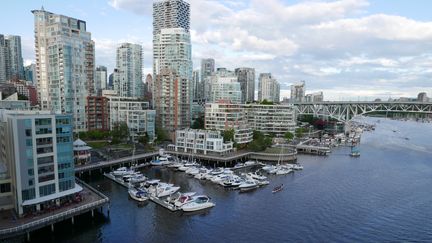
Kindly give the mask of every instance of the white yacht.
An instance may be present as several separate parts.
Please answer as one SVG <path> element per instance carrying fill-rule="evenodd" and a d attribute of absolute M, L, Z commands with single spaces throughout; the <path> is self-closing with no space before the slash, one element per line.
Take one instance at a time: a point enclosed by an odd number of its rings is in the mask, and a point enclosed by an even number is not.
<path fill-rule="evenodd" d="M 292 168 L 295 170 L 302 170 L 303 168 L 303 166 L 299 164 L 294 164 Z"/>
<path fill-rule="evenodd" d="M 146 178 L 145 176 L 141 174 L 138 174 L 130 178 L 129 182 L 133 184 L 140 183 L 141 183 L 147 180 L 147 176 Z"/>
<path fill-rule="evenodd" d="M 204 195 L 200 196 L 197 196 L 194 201 L 187 203 L 182 206 L 182 210 L 185 212 L 190 212 L 197 211 L 213 207 L 215 206 L 215 203 L 211 202 L 209 197 Z"/>
<path fill-rule="evenodd" d="M 265 180 L 268 178 L 265 176 L 261 175 L 256 172 L 255 173 L 249 172 L 248 174 L 252 179 L 261 180 Z"/>
<path fill-rule="evenodd" d="M 290 168 L 289 168 L 282 167 L 278 169 L 276 173 L 278 175 L 285 175 L 290 173 L 294 171 Z"/>
<path fill-rule="evenodd" d="M 112 175 L 116 176 L 120 176 L 127 175 L 133 173 L 134 173 L 134 171 L 129 169 L 125 167 L 121 167 L 117 169 L 112 172 L 111 171 Z"/>
<path fill-rule="evenodd" d="M 242 183 L 239 185 L 239 189 L 242 191 L 246 191 L 254 189 L 258 187 L 258 185 L 255 181 L 255 180 L 248 179 L 246 180 Z"/>
<path fill-rule="evenodd" d="M 187 203 L 194 201 L 197 197 L 195 196 L 196 192 L 191 192 L 187 193 L 181 193 L 179 197 L 174 201 L 174 205 L 177 207 L 181 207 Z"/>
<path fill-rule="evenodd" d="M 172 185 L 174 184 L 159 183 L 159 184 L 156 188 L 154 193 L 156 197 L 163 197 L 168 196 L 176 192 L 181 188 L 177 186 Z"/>
<path fill-rule="evenodd" d="M 129 196 L 133 199 L 137 201 L 142 202 L 148 200 L 148 196 L 146 192 L 143 190 L 132 187 L 131 186 L 128 190 Z"/>

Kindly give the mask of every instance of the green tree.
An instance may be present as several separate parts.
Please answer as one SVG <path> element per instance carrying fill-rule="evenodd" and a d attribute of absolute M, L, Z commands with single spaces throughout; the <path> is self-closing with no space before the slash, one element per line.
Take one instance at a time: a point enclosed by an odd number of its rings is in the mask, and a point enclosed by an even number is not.
<path fill-rule="evenodd" d="M 204 129 L 204 117 L 199 117 L 199 118 L 195 120 L 192 126 L 192 129 Z"/>
<path fill-rule="evenodd" d="M 266 100 L 265 98 L 264 100 L 260 102 L 260 104 L 265 105 L 273 105 L 274 103 L 274 102 Z"/>
<path fill-rule="evenodd" d="M 299 138 L 302 138 L 304 134 L 305 130 L 304 128 L 300 127 L 301 128 L 297 128 L 295 131 L 295 136 Z"/>
<path fill-rule="evenodd" d="M 288 133 L 287 131 L 284 135 L 284 138 L 289 141 L 290 141 L 294 138 L 294 134 L 288 131 Z"/>
<path fill-rule="evenodd" d="M 115 124 L 113 129 L 111 132 L 112 138 L 112 142 L 113 144 L 117 144 L 126 140 L 129 138 L 129 129 L 126 122 L 120 122 L 116 124 Z"/>
<path fill-rule="evenodd" d="M 144 145 L 147 145 L 149 141 L 149 137 L 147 133 L 146 133 L 142 136 L 140 136 L 138 140 L 139 142 L 140 143 Z"/>
<path fill-rule="evenodd" d="M 234 129 L 229 129 L 224 131 L 223 130 L 222 134 L 224 141 L 225 142 L 234 141 L 234 136 L 235 132 Z"/>
<path fill-rule="evenodd" d="M 168 134 L 164 129 L 160 127 L 156 127 L 155 131 L 156 135 L 156 142 L 170 141 L 168 140 L 170 140 Z"/>

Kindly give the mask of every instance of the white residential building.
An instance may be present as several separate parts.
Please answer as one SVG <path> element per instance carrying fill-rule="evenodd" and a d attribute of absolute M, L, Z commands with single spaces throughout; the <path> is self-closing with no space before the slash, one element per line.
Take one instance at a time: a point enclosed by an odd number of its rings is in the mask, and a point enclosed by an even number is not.
<path fill-rule="evenodd" d="M 143 60 L 142 47 L 141 45 L 128 43 L 124 43 L 119 47 L 117 48 L 116 67 L 114 71 L 114 79 L 113 81 L 114 89 L 120 97 L 143 97 L 143 81 L 142 64 Z"/>
<path fill-rule="evenodd" d="M 41 10 L 33 10 L 35 25 L 35 41 L 37 84 L 38 99 L 41 109 L 64 113 L 73 114 L 73 120 L 74 130 L 78 132 L 87 130 L 86 121 L 86 100 L 87 96 L 95 94 L 94 86 L 95 56 L 95 45 L 91 38 L 91 33 L 86 31 L 86 23 L 85 21 L 53 13 L 46 11 L 42 8 Z"/>
<path fill-rule="evenodd" d="M 305 81 L 302 81 L 299 83 L 291 85 L 291 93 L 290 102 L 294 103 L 297 102 L 304 102 L 305 100 L 305 91 L 306 93 L 305 86 Z"/>
<path fill-rule="evenodd" d="M 188 152 L 203 154 L 212 153 L 222 154 L 226 154 L 233 151 L 233 142 L 224 143 L 223 138 L 220 133 L 220 131 L 200 130 L 188 129 L 176 131 L 176 142 L 174 147 L 175 151 Z"/>
<path fill-rule="evenodd" d="M 213 76 L 211 76 L 210 89 L 210 96 L 207 102 L 213 103 L 221 101 L 224 101 L 233 103 L 238 104 L 242 102 L 242 93 L 240 84 L 237 77 L 233 75 L 234 76 L 222 76 L 217 73 Z"/>
<path fill-rule="evenodd" d="M 321 91 L 319 92 L 317 92 L 309 94 L 306 95 L 304 101 L 307 102 L 322 102 L 324 99 L 323 92 Z"/>
<path fill-rule="evenodd" d="M 219 103 L 207 103 L 205 111 L 205 129 L 209 130 L 224 131 L 232 129 L 234 130 L 234 141 L 238 144 L 243 144 L 251 142 L 253 139 L 253 133 L 247 122 L 246 115 L 242 104 L 234 104 L 227 102 L 221 102 Z"/>
<path fill-rule="evenodd" d="M 259 131 L 265 134 L 273 134 L 282 135 L 287 132 L 293 132 L 296 127 L 296 115 L 294 107 L 291 105 L 269 105 L 251 104 L 247 104 L 242 107 L 246 113 L 247 121 L 249 125 L 253 131 Z"/>
<path fill-rule="evenodd" d="M 48 206 L 58 206 L 64 202 L 73 199 L 74 194 L 83 189 L 75 183 L 74 158 L 73 151 L 73 124 L 71 115 L 62 115 L 39 111 L 14 111 L 0 110 L 0 133 L 3 137 L 0 141 L 0 182 L 2 189 L 9 189 L 9 197 L 4 190 L 0 193 L 0 208 L 14 208 L 19 216 L 41 210 Z"/>
<path fill-rule="evenodd" d="M 101 96 L 103 90 L 107 88 L 107 77 L 108 73 L 107 72 L 107 68 L 104 66 L 99 66 L 96 68 L 95 75 L 95 90 L 98 96 Z"/>
<path fill-rule="evenodd" d="M 280 102 L 280 86 L 276 79 L 272 77 L 271 73 L 261 73 L 259 77 L 259 81 L 258 100 L 262 101 L 266 100 L 272 102 Z"/>
<path fill-rule="evenodd" d="M 109 109 L 110 131 L 119 123 L 124 122 L 128 125 L 130 135 L 133 139 L 137 139 L 138 137 L 147 135 L 151 141 L 155 138 L 155 125 L 156 111 L 149 108 L 149 103 L 140 100 L 136 98 L 125 97 L 111 96 L 106 96 L 108 99 Z"/>

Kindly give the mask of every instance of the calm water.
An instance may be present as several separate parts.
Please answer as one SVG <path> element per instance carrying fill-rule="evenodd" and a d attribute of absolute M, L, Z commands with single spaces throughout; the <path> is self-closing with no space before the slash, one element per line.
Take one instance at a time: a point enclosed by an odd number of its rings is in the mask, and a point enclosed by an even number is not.
<path fill-rule="evenodd" d="M 272 176 L 270 185 L 250 193 L 240 193 L 236 191 L 228 191 L 208 182 L 201 182 L 166 169 L 148 169 L 143 171 L 147 175 L 180 185 L 184 191 L 195 191 L 209 195 L 216 202 L 216 207 L 207 212 L 193 215 L 185 215 L 181 213 L 172 213 L 150 202 L 146 205 L 140 206 L 128 198 L 126 189 L 102 177 L 93 179 L 91 183 L 111 198 L 111 212 L 109 220 L 101 217 L 91 220 L 88 216 L 79 218 L 73 228 L 68 221 L 56 226 L 56 234 L 50 234 L 48 228 L 32 235 L 34 240 L 78 242 L 321 242 L 372 242 L 395 241 L 432 241 L 432 124 L 383 120 L 377 126 L 376 131 L 363 133 L 360 158 L 352 158 L 348 156 L 349 148 L 337 148 L 329 157 L 299 156 L 299 162 L 304 165 L 304 170 L 287 176 Z M 272 188 L 281 182 L 285 185 L 284 191 L 275 194 L 271 193 Z"/>

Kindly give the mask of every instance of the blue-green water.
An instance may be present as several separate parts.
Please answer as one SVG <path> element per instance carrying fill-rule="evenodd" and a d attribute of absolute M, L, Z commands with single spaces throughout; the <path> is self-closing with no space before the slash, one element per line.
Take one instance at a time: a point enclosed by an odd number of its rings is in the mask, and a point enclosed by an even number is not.
<path fill-rule="evenodd" d="M 180 213 L 172 213 L 150 202 L 146 205 L 140 206 L 128 198 L 126 189 L 102 177 L 92 178 L 91 183 L 111 198 L 111 212 L 108 220 L 100 216 L 93 220 L 88 216 L 78 218 L 74 227 L 68 222 L 57 225 L 55 234 L 51 234 L 47 228 L 31 235 L 34 240 L 77 242 L 330 242 L 376 242 L 401 241 L 406 242 L 421 241 L 432 242 L 432 124 L 381 120 L 375 132 L 365 132 L 362 137 L 360 158 L 349 157 L 350 148 L 335 148 L 330 156 L 322 157 L 300 155 L 298 161 L 304 166 L 304 170 L 285 176 L 270 176 L 271 185 L 249 193 L 240 193 L 236 191 L 229 191 L 208 182 L 199 181 L 166 169 L 147 169 L 143 171 L 148 175 L 181 185 L 183 191 L 195 191 L 209 195 L 216 204 L 215 208 L 201 214 L 187 215 Z M 280 182 L 285 185 L 284 190 L 273 195 L 271 189 Z M 378 119 L 368 119 L 374 122 Z"/>

